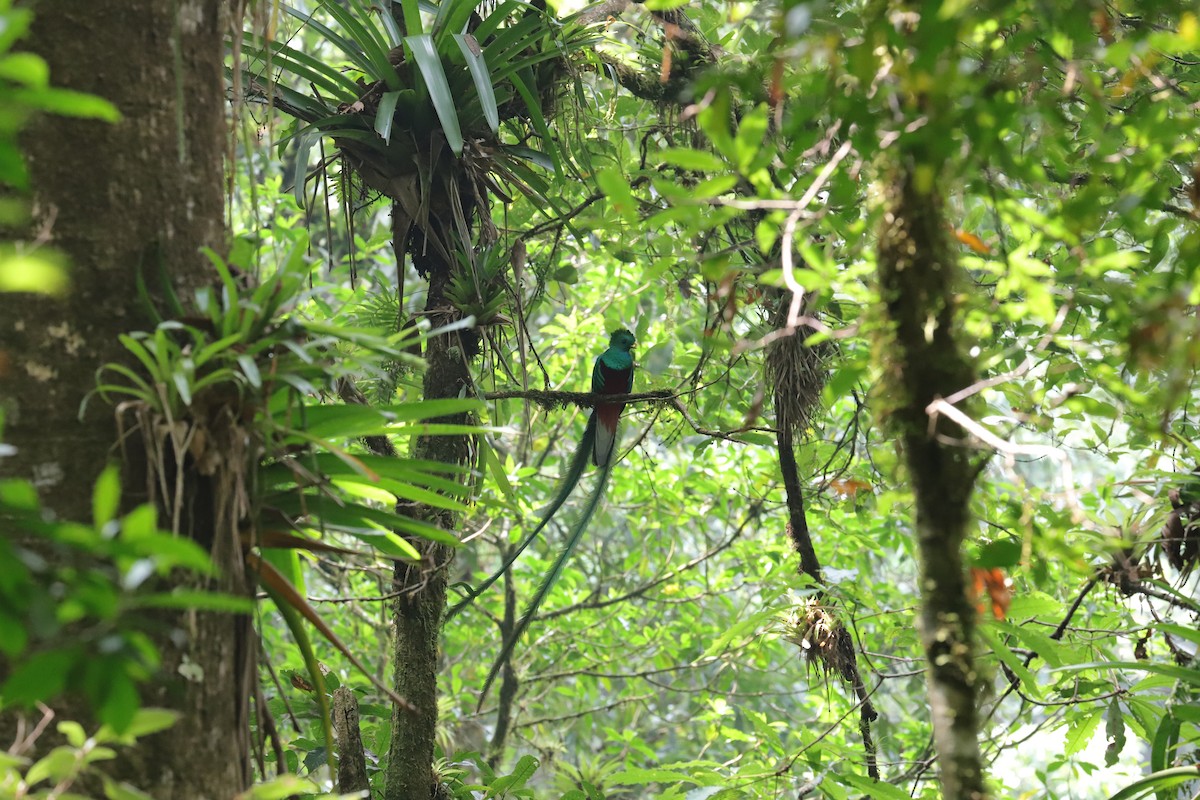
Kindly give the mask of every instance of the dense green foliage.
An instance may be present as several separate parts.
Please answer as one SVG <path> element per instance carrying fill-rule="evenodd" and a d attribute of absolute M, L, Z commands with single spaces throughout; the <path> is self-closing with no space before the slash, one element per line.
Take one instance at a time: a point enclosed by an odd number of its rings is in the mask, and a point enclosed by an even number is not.
<path fill-rule="evenodd" d="M 496 203 L 492 217 L 524 254 L 505 282 L 505 315 L 528 328 L 489 327 L 477 391 L 531 388 L 581 390 L 608 331 L 625 323 L 638 334 L 641 387 L 672 389 L 682 403 L 634 406 L 605 509 L 514 657 L 521 687 L 501 762 L 523 779 L 536 758 L 536 796 L 682 796 L 693 787 L 714 787 L 695 796 L 765 796 L 811 780 L 830 796 L 892 796 L 884 786 L 868 789 L 853 693 L 804 661 L 813 584 L 799 577 L 786 539 L 763 350 L 791 297 L 769 287 L 800 285 L 814 300 L 805 308 L 834 339 L 821 404 L 798 449 L 812 535 L 826 571 L 828 612 L 851 628 L 879 719 L 873 731 L 882 773 L 898 796 L 934 796 L 919 647 L 911 619 L 917 593 L 905 479 L 881 422 L 893 399 L 872 392 L 887 355 L 874 350 L 873 230 L 880 212 L 869 191 L 891 147 L 922 148 L 946 163 L 940 176 L 971 285 L 963 287 L 964 315 L 982 376 L 978 446 L 1000 449 L 981 481 L 969 557 L 978 568 L 1001 569 L 1013 582 L 1007 616 L 983 622 L 978 653 L 986 679 L 984 748 L 998 791 L 1091 797 L 1142 769 L 1179 764 L 1197 731 L 1185 710 L 1196 684 L 1194 668 L 1169 665 L 1193 649 L 1191 586 L 1154 544 L 1171 506 L 1155 496 L 1191 464 L 1194 274 L 1200 253 L 1192 203 L 1197 17 L 1166 4 L 1131 15 L 1110 7 L 928 4 L 912 9 L 804 4 L 688 7 L 692 27 L 664 42 L 662 20 L 637 10 L 607 25 L 604 45 L 579 67 L 553 139 L 573 160 L 547 176 L 569 219 L 541 221 L 545 208 Z M 477 581 L 498 563 L 488 542 L 510 548 L 535 520 L 583 427 L 578 411 L 508 399 L 492 402 L 488 420 L 509 432 L 480 439 L 479 511 L 467 518 L 456 573 Z M 495 706 L 473 707 L 498 641 L 504 593 L 497 589 L 446 629 L 445 774 L 468 784 L 493 773 L 470 751 L 489 752 Z M 318 205 L 308 214 L 327 248 L 326 279 L 339 284 L 352 257 L 359 280 L 345 300 L 359 303 L 393 283 L 384 217 L 360 211 L 353 248 Z M 510 588 L 520 606 L 558 550 L 554 535 L 520 561 Z M 354 618 L 339 617 L 349 639 L 386 635 L 386 619 L 364 598 Z M 329 589 L 342 598 L 387 594 L 378 575 L 342 573 Z M 382 754 L 391 716 L 364 711 L 368 746 Z M 1130 741 L 1155 743 L 1147 766 Z M 396 386 L 405 397 L 417 390 L 410 375 Z M 346 200 L 328 191 L 326 207 Z"/>
<path fill-rule="evenodd" d="M 978 479 L 967 551 L 980 609 L 976 646 L 983 755 L 995 797 L 1194 796 L 1200 695 L 1195 487 L 1200 228 L 1200 16 L 1186 4 L 1029 2 L 617 4 L 606 17 L 575 16 L 568 26 L 525 4 L 396 3 L 396 15 L 357 0 L 283 9 L 287 31 L 253 23 L 228 64 L 240 141 L 232 169 L 233 256 L 258 290 L 240 288 L 224 260 L 213 258 L 223 281 L 126 343 L 147 371 L 102 371 L 102 393 L 124 393 L 158 416 L 198 420 L 197 389 L 238 395 L 237 421 L 260 438 L 247 488 L 258 536 L 280 515 L 290 542 L 267 548 L 258 575 L 280 611 L 256 616 L 267 656 L 255 725 L 264 780 L 282 769 L 325 782 L 330 740 L 325 693 L 346 685 L 358 696 L 373 796 L 383 796 L 382 759 L 405 722 L 367 673 L 389 675 L 392 570 L 351 546 L 411 561 L 418 538 L 455 543 L 450 601 L 486 579 L 536 524 L 582 434 L 587 410 L 536 391 L 583 391 L 611 330 L 626 326 L 637 336 L 638 390 L 669 390 L 670 397 L 631 403 L 603 503 L 482 708 L 476 706 L 504 637 L 555 558 L 580 506 L 573 502 L 500 581 L 444 627 L 437 773 L 456 797 L 637 798 L 940 797 L 916 610 L 920 599 L 910 480 L 890 424 L 900 399 L 878 389 L 896 366 L 882 319 L 875 246 L 887 212 L 880 198 L 898 163 L 914 164 L 922 191 L 941 198 L 962 270 L 958 318 L 981 382 L 934 413 L 964 413 L 965 446 L 991 456 Z M 428 265 L 415 242 L 454 252 L 453 325 L 473 380 L 459 399 L 425 402 L 413 329 L 425 328 Z M 777 450 L 784 426 L 797 429 L 796 461 L 821 578 L 799 571 Z M 27 598 L 0 616 L 1 650 L 13 658 L 38 631 L 26 585 L 6 572 L 0 595 Z M 473 463 L 463 470 L 404 457 L 416 436 L 471 434 Z M 457 513 L 458 530 L 440 530 L 404 512 L 417 503 Z M 848 684 L 835 654 L 839 630 L 849 631 L 862 691 Z M 43 523 L 25 485 L 2 485 L 0 501 Z M 121 537 L 68 538 L 62 537 L 122 564 Z M 410 240 L 410 228 L 452 206 L 453 219 Z M 457 427 L 423 420 L 469 409 L 480 424 Z M 264 744 L 269 711 L 283 748 Z M 860 706 L 869 699 L 879 716 L 860 726 Z M 136 720 L 128 688 L 117 719 Z M 37 699 L 3 686 L 3 703 Z M 328 624 L 330 647 L 304 626 Z"/>

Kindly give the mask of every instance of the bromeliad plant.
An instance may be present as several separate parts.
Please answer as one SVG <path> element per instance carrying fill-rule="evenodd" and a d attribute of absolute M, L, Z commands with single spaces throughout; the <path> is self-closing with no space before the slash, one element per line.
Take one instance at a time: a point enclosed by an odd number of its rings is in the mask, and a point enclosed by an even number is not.
<path fill-rule="evenodd" d="M 271 104 L 296 119 L 296 125 L 280 144 L 296 143 L 301 171 L 307 168 L 309 150 L 322 137 L 331 137 L 347 166 L 370 188 L 395 201 L 394 237 L 398 245 L 418 244 L 435 248 L 445 261 L 471 239 L 470 208 L 486 212 L 488 196 L 509 197 L 502 184 L 535 197 L 540 208 L 556 209 L 556 199 L 547 196 L 548 185 L 529 163 L 561 172 L 567 163 L 545 120 L 561 85 L 567 59 L 597 41 L 591 31 L 569 20 L 557 21 L 542 8 L 516 0 L 492 4 L 469 0 L 446 0 L 434 6 L 413 0 L 379 4 L 351 0 L 347 3 L 321 2 L 311 14 L 283 4 L 283 10 L 319 36 L 342 60 L 329 62 L 264 33 L 246 32 L 238 47 L 245 60 L 230 71 L 236 94 L 244 85 L 246 97 Z M 304 178 L 296 177 L 297 197 L 303 199 Z M 540 150 L 526 145 L 531 139 L 540 140 Z"/>
<path fill-rule="evenodd" d="M 306 629 L 314 626 L 398 706 L 409 704 L 377 680 L 338 639 L 306 600 L 300 552 L 419 560 L 419 554 L 406 537 L 418 537 L 454 545 L 458 540 L 434 525 L 394 513 L 397 501 L 416 501 L 436 507 L 463 511 L 466 490 L 461 468 L 394 456 L 355 454 L 355 442 L 372 437 L 477 433 L 480 427 L 425 422 L 432 418 L 478 410 L 478 401 L 452 399 L 373 408 L 359 404 L 321 401 L 337 395 L 352 371 L 371 371 L 378 359 L 421 364 L 406 351 L 414 331 L 391 335 L 307 319 L 300 310 L 307 300 L 306 234 L 290 230 L 291 247 L 282 264 L 255 287 L 247 273 L 210 253 L 218 282 L 195 292 L 192 312 L 168 290 L 167 303 L 174 317 L 160 320 L 154 330 L 121 337 L 134 365 L 106 364 L 98 372 L 96 393 L 115 404 L 125 440 L 135 434 L 144 444 L 150 473 L 148 491 L 168 513 L 172 529 L 208 545 L 217 564 L 243 566 L 270 596 L 301 648 L 324 718 L 330 754 L 333 750 L 322 674 Z M 196 504 L 185 474 L 198 475 L 212 487 L 212 530 L 189 528 L 185 509 Z M 329 533 L 343 534 L 371 546 L 372 552 L 359 552 L 328 541 Z M 250 265 L 250 254 L 243 245 L 232 258 Z"/>

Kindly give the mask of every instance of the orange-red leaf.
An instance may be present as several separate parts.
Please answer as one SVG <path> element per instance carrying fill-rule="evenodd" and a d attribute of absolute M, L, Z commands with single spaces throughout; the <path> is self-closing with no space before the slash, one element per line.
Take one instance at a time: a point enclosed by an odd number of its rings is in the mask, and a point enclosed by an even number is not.
<path fill-rule="evenodd" d="M 991 247 L 974 234 L 963 230 L 955 230 L 955 236 L 960 242 L 968 247 L 975 252 L 984 255 L 991 254 Z"/>
<path fill-rule="evenodd" d="M 244 527 L 239 534 L 242 545 L 246 548 L 257 546 L 269 548 L 306 550 L 314 552 L 332 552 L 368 558 L 372 558 L 373 554 L 361 552 L 328 544 L 319 540 L 302 537 L 281 530 L 268 528 L 260 529 L 256 532 Z"/>
<path fill-rule="evenodd" d="M 984 613 L 985 607 L 983 600 L 985 593 L 990 601 L 991 611 L 994 618 L 998 620 L 1004 620 L 1012 600 L 1011 582 L 1001 568 L 983 568 L 973 567 L 971 571 L 973 596 L 977 603 L 980 613 Z"/>
<path fill-rule="evenodd" d="M 859 494 L 864 492 L 869 493 L 873 490 L 872 484 L 866 481 L 855 479 L 835 479 L 828 484 L 831 491 L 840 496 L 848 498 L 854 498 Z"/>
<path fill-rule="evenodd" d="M 248 564 L 254 570 L 265 587 L 279 600 L 285 602 L 301 614 L 365 676 L 382 692 L 401 708 L 416 714 L 416 707 L 385 685 L 353 654 L 320 617 L 308 602 L 277 568 L 254 553 L 247 553 L 245 557 Z"/>

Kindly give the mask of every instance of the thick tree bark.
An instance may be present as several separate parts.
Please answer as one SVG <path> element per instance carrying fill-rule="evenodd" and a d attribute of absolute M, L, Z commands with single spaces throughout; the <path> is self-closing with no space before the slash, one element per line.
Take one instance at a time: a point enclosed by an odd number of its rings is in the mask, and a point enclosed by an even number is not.
<path fill-rule="evenodd" d="M 222 66 L 225 6 L 198 0 L 98 0 L 90 3 L 41 3 L 28 46 L 48 62 L 53 83 L 110 99 L 124 116 L 119 125 L 46 116 L 33 125 L 24 141 L 29 158 L 38 224 L 72 260 L 70 296 L 60 299 L 0 294 L 0 344 L 12 364 L 0 387 L 0 400 L 7 413 L 6 437 L 18 454 L 2 463 L 4 472 L 34 480 L 47 506 L 61 518 L 90 521 L 90 488 L 104 464 L 117 458 L 114 411 L 96 400 L 81 422 L 76 416 L 101 364 L 124 358 L 117 334 L 149 324 L 138 305 L 135 277 L 140 268 L 152 285 L 160 274 L 169 275 L 181 297 L 213 276 L 200 247 L 224 247 L 222 160 L 226 139 Z M 172 729 L 141 741 L 138 748 L 123 753 L 113 772 L 159 800 L 233 797 L 249 783 L 246 745 L 249 632 L 248 620 L 227 615 L 193 614 L 162 627 L 159 641 L 164 667 L 157 683 L 143 691 L 142 703 L 178 709 L 184 716 Z M 245 590 L 240 571 L 227 569 L 218 589 Z M 140 502 L 141 480 L 126 480 L 128 502 Z M 59 707 L 60 718 L 87 720 L 83 708 Z M 0 720 L 0 737 L 7 741 L 12 718 Z M 193 665 L 186 680 L 176 669 L 185 659 Z M 232 534 L 207 526 L 206 540 Z M 193 483 L 191 489 L 205 495 L 210 487 Z M 135 446 L 127 450 L 135 460 L 142 452 Z"/>
<path fill-rule="evenodd" d="M 986 796 L 977 736 L 976 677 L 972 652 L 974 609 L 968 597 L 962 550 L 969 520 L 968 506 L 978 469 L 961 441 L 964 431 L 944 419 L 932 421 L 927 409 L 935 399 L 948 397 L 972 384 L 974 371 L 955 335 L 955 287 L 958 269 L 946 236 L 934 168 L 905 157 L 888 180 L 885 211 L 878 244 L 878 272 L 887 318 L 887 340 L 880 349 L 886 355 L 883 396 L 893 403 L 893 420 L 902 438 L 908 471 L 915 496 L 921 580 L 920 631 L 925 651 L 929 695 L 944 798 L 948 800 L 979 800 Z"/>
<path fill-rule="evenodd" d="M 338 746 L 338 759 L 337 790 L 344 794 L 369 790 L 370 786 L 366 766 L 364 746 L 361 735 L 359 707 L 355 695 L 347 687 L 341 686 L 333 693 L 331 715 Z"/>

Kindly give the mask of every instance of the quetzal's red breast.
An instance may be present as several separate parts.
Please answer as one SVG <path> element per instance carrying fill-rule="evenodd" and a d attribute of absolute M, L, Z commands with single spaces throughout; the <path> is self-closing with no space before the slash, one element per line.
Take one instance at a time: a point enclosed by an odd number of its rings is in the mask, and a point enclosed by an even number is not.
<path fill-rule="evenodd" d="M 626 369 L 613 369 L 600 362 L 597 366 L 597 372 L 601 378 L 601 385 L 595 389 L 596 393 L 618 395 L 627 394 L 631 391 L 633 372 L 632 366 Z M 596 411 L 599 421 L 611 430 L 614 430 L 626 403 L 607 403 L 596 406 Z"/>

